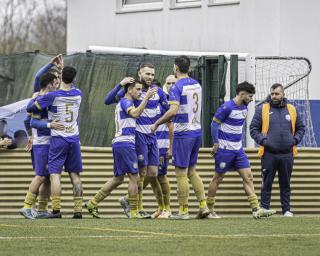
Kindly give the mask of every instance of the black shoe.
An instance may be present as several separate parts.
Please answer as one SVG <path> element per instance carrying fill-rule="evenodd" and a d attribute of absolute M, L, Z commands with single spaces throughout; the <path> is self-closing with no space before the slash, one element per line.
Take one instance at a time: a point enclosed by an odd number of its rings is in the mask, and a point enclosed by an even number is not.
<path fill-rule="evenodd" d="M 53 212 L 49 213 L 49 216 L 48 214 L 47 218 L 62 218 L 61 212 L 59 211 L 57 212 Z"/>
<path fill-rule="evenodd" d="M 73 216 L 73 219 L 82 219 L 82 213 L 80 212 L 75 212 Z"/>

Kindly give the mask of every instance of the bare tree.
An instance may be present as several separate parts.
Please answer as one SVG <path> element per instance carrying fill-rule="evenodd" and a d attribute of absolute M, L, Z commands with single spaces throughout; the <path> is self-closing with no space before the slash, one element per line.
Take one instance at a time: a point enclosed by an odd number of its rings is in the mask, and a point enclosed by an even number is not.
<path fill-rule="evenodd" d="M 65 52 L 66 48 L 66 0 L 55 1 L 39 0 L 0 0 L 0 53 L 10 54 L 9 53 L 17 52 L 32 51 L 38 49 L 42 51 L 52 53 L 61 52 Z"/>

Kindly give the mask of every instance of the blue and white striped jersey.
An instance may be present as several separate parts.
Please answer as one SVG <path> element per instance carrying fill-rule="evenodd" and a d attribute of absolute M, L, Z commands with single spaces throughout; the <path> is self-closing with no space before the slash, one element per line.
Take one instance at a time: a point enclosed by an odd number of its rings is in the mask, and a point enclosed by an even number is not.
<path fill-rule="evenodd" d="M 247 111 L 247 106 L 243 105 L 239 107 L 235 103 L 232 99 L 219 107 L 214 116 L 213 120 L 219 122 L 218 140 L 219 148 L 230 150 L 240 150 L 242 147 L 242 141 L 243 125 L 244 125 L 248 110 Z"/>
<path fill-rule="evenodd" d="M 134 109 L 134 103 L 133 101 L 126 98 L 121 98 L 115 109 L 115 123 L 116 129 L 115 136 L 112 142 L 112 144 L 119 143 L 119 142 L 123 143 L 124 142 L 131 143 L 135 144 L 136 118 L 131 117 L 129 114 L 130 109 Z"/>
<path fill-rule="evenodd" d="M 201 111 L 202 93 L 202 89 L 200 84 L 195 80 L 189 77 L 187 78 L 179 79 L 170 89 L 169 104 L 179 104 L 179 108 L 177 114 L 174 119 L 174 136 L 177 137 L 184 138 L 197 137 L 202 135 L 201 127 Z"/>
<path fill-rule="evenodd" d="M 51 134 L 50 130 L 49 128 L 37 129 L 32 127 L 33 143 L 33 145 L 46 145 L 50 144 Z M 37 112 L 39 113 L 34 113 L 32 114 L 32 118 L 34 118 L 45 121 L 48 121 L 48 113 L 47 109 L 44 109 L 44 110 Z"/>
<path fill-rule="evenodd" d="M 51 136 L 59 136 L 64 138 L 70 141 L 75 141 L 79 140 L 78 116 L 82 97 L 82 92 L 78 89 L 74 88 L 67 91 L 63 90 L 59 90 L 52 92 L 50 92 L 38 98 L 35 102 L 35 106 L 40 110 L 48 108 L 48 116 L 50 120 L 57 120 L 66 127 L 64 131 L 55 130 L 51 130 Z"/>
<path fill-rule="evenodd" d="M 160 106 L 161 106 L 167 110 L 168 108 L 167 99 L 165 94 L 162 89 L 155 85 L 151 85 L 150 88 L 154 88 L 154 87 L 158 88 L 157 92 L 153 97 L 149 99 L 145 108 L 142 113 L 136 120 L 136 131 L 150 136 L 155 137 L 155 134 L 151 132 L 151 127 L 161 116 L 161 111 Z M 142 88 L 142 93 L 138 100 L 135 100 L 134 103 L 135 107 L 138 107 L 142 101 L 144 99 L 148 89 L 147 89 Z M 116 95 L 120 98 L 124 97 L 124 90 L 122 90 Z"/>

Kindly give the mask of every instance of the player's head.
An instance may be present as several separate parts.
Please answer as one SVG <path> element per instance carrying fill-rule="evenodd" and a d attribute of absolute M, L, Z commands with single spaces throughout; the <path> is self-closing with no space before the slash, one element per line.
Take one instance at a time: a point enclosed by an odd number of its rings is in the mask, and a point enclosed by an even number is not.
<path fill-rule="evenodd" d="M 23 148 L 27 145 L 28 141 L 28 137 L 25 131 L 23 130 L 19 130 L 14 132 L 14 140 L 18 148 Z"/>
<path fill-rule="evenodd" d="M 182 55 L 175 58 L 174 67 L 174 72 L 177 77 L 177 75 L 178 72 L 184 74 L 188 74 L 190 66 L 190 60 L 187 56 L 183 55 Z"/>
<path fill-rule="evenodd" d="M 132 83 L 126 84 L 124 88 L 126 94 L 130 96 L 133 100 L 137 100 L 141 95 L 142 91 L 142 82 L 137 80 Z"/>
<path fill-rule="evenodd" d="M 40 85 L 40 89 L 44 91 L 54 91 L 57 87 L 57 79 L 55 75 L 51 73 L 47 72 L 49 73 L 46 73 L 40 77 L 40 82 L 39 80 Z"/>
<path fill-rule="evenodd" d="M 63 68 L 62 73 L 62 81 L 66 84 L 70 84 L 74 82 L 77 72 L 76 69 L 70 66 L 67 66 Z"/>
<path fill-rule="evenodd" d="M 153 64 L 149 63 L 144 63 L 140 65 L 138 73 L 139 78 L 142 84 L 145 85 L 150 86 L 154 80 L 155 74 L 155 68 Z"/>
<path fill-rule="evenodd" d="M 280 104 L 284 97 L 285 93 L 284 94 L 284 89 L 283 85 L 279 84 L 280 83 L 276 83 L 272 85 L 270 89 L 270 96 L 272 104 L 278 105 L 279 104 Z"/>
<path fill-rule="evenodd" d="M 255 93 L 255 87 L 250 83 L 245 81 L 243 82 L 238 84 L 236 88 L 236 92 L 237 96 L 244 105 L 248 105 L 253 99 L 253 97 Z"/>
<path fill-rule="evenodd" d="M 163 87 L 163 91 L 168 95 L 170 91 L 170 89 L 175 83 L 177 79 L 176 78 L 174 75 L 169 75 L 166 79 L 165 83 Z"/>

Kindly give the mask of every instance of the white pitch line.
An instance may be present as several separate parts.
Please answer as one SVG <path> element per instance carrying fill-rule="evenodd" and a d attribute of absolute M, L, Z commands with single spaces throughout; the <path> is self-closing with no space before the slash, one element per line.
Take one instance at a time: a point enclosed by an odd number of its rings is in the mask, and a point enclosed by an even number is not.
<path fill-rule="evenodd" d="M 10 236 L 0 236 L 0 240 L 43 240 L 62 239 L 71 239 L 69 238 L 76 239 L 87 239 L 91 238 L 96 239 L 132 239 L 130 238 L 139 239 L 144 239 L 142 238 L 148 239 L 154 237 L 152 236 L 143 236 L 139 235 L 133 236 L 111 236 L 93 235 L 89 235 L 87 236 L 71 236 L 73 237 L 67 236 L 29 236 L 31 237 L 25 236 L 16 236 L 18 237 Z"/>

